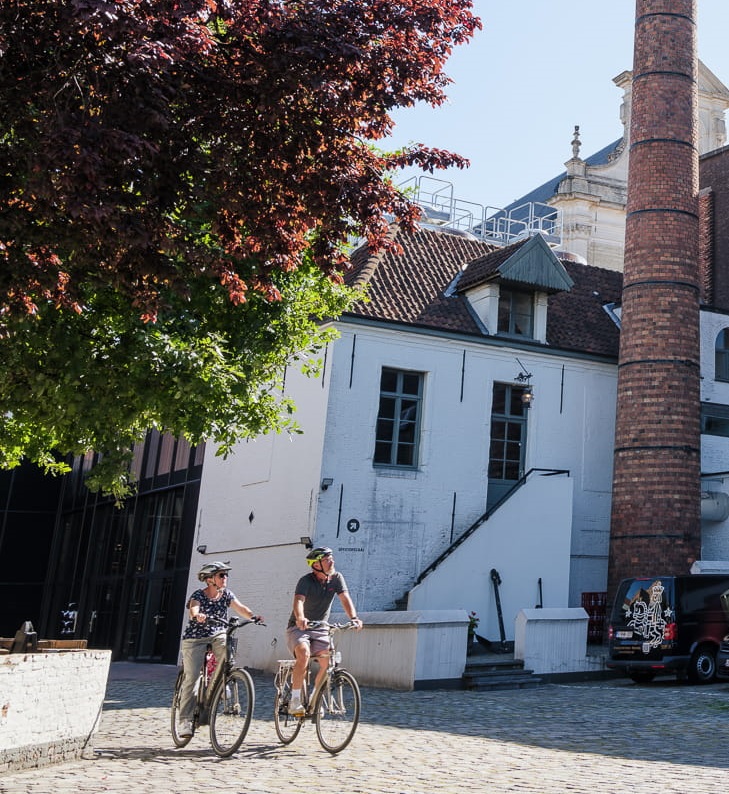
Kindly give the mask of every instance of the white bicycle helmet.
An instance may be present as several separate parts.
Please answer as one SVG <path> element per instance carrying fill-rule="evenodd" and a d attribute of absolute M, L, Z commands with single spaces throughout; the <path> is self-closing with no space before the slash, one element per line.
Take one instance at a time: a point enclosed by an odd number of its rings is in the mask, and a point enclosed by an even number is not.
<path fill-rule="evenodd" d="M 218 573 L 231 571 L 231 567 L 227 563 L 219 561 L 205 564 L 198 572 L 198 578 L 201 582 L 205 582 L 207 579 L 212 578 Z"/>

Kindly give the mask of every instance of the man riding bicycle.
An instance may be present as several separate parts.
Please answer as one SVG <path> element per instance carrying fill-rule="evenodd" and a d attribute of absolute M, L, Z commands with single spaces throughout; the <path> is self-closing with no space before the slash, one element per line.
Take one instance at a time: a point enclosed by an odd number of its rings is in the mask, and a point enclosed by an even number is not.
<path fill-rule="evenodd" d="M 338 596 L 347 615 L 356 625 L 358 629 L 362 629 L 362 621 L 358 618 L 344 578 L 341 573 L 335 571 L 333 553 L 329 547 L 319 547 L 311 550 L 305 558 L 312 571 L 300 579 L 296 586 L 292 610 L 287 629 L 287 645 L 295 660 L 292 676 L 292 689 L 289 714 L 301 717 L 305 712 L 301 699 L 301 688 L 310 659 L 315 658 L 319 664 L 315 687 L 326 676 L 329 651 L 328 628 L 309 629 L 308 621 L 328 621 L 334 596 Z"/>
<path fill-rule="evenodd" d="M 209 644 L 218 662 L 226 657 L 226 639 L 225 626 L 218 622 L 227 618 L 229 608 L 248 620 L 262 620 L 262 616 L 257 616 L 226 587 L 230 568 L 227 563 L 215 561 L 204 565 L 198 572 L 198 579 L 207 586 L 195 590 L 187 602 L 189 620 L 182 637 L 182 656 L 184 676 L 180 702 L 180 724 L 178 735 L 182 738 L 191 737 L 193 732 L 192 717 L 194 705 L 193 688 Z"/>

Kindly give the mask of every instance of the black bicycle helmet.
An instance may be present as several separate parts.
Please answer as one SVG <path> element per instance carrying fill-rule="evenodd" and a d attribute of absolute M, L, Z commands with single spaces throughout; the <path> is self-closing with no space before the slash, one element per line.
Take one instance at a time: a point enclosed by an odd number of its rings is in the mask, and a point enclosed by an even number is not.
<path fill-rule="evenodd" d="M 333 553 L 332 549 L 327 547 L 318 547 L 309 551 L 306 557 L 307 562 L 309 566 L 313 566 L 314 563 L 320 561 L 324 557 Z"/>
<path fill-rule="evenodd" d="M 231 567 L 227 563 L 219 561 L 213 561 L 215 562 L 205 564 L 198 572 L 198 578 L 201 582 L 205 582 L 208 579 L 213 577 L 218 573 L 231 571 Z"/>

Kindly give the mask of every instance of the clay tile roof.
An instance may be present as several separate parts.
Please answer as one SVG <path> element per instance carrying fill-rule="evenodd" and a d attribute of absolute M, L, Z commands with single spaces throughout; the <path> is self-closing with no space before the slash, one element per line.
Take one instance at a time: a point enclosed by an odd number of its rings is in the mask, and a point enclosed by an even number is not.
<path fill-rule="evenodd" d="M 356 304 L 348 314 L 353 316 L 484 337 L 484 330 L 474 317 L 462 288 L 467 275 L 476 282 L 484 280 L 515 252 L 524 242 L 503 248 L 468 237 L 429 229 L 423 229 L 413 235 L 395 229 L 394 236 L 403 249 L 401 256 L 390 251 L 370 257 L 365 246 L 352 254 L 352 267 L 346 278 L 349 284 L 367 284 L 369 301 Z M 551 295 L 548 300 L 547 341 L 550 347 L 617 358 L 619 331 L 602 306 L 607 303 L 619 303 L 622 284 L 622 273 L 561 260 L 574 284 L 571 289 Z M 458 290 L 452 288 L 457 277 Z"/>
<path fill-rule="evenodd" d="M 563 260 L 561 261 L 574 283 L 571 290 L 551 295 L 548 300 L 547 321 L 547 343 L 556 348 L 618 358 L 619 329 L 603 307 L 607 304 L 619 304 L 621 300 L 623 273 L 616 271 Z"/>
<path fill-rule="evenodd" d="M 390 252 L 369 257 L 365 247 L 358 249 L 352 256 L 352 269 L 347 276 L 347 283 L 367 283 L 369 302 L 357 304 L 351 315 L 480 335 L 481 331 L 463 298 L 444 296 L 450 284 L 468 263 L 493 250 L 493 246 L 470 237 L 424 229 L 415 234 L 398 231 L 395 237 L 404 250 L 401 256 Z"/>

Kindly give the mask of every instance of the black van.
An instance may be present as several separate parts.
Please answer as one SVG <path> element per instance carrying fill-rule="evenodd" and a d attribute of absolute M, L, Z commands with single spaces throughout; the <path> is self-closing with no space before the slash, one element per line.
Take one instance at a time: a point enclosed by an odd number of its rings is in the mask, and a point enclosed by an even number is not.
<path fill-rule="evenodd" d="M 624 579 L 619 585 L 608 627 L 609 654 L 607 668 L 623 670 L 635 682 L 646 682 L 663 673 L 674 672 L 678 678 L 688 677 L 691 681 L 701 683 L 712 681 L 716 674 L 716 653 L 723 638 L 729 631 L 729 574 L 695 574 Z"/>

